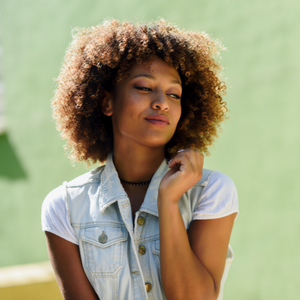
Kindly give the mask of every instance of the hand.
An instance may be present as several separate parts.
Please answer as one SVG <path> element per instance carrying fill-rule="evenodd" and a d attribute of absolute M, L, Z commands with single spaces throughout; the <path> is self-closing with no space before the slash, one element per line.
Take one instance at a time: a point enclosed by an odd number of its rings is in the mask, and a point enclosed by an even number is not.
<path fill-rule="evenodd" d="M 196 150 L 189 149 L 179 152 L 169 163 L 169 168 L 172 169 L 168 171 L 163 178 L 160 184 L 158 198 L 158 204 L 160 205 L 162 200 L 164 202 L 166 201 L 174 203 L 178 203 L 181 196 L 198 182 L 202 177 L 202 172 L 204 160 L 204 156 L 200 152 Z"/>

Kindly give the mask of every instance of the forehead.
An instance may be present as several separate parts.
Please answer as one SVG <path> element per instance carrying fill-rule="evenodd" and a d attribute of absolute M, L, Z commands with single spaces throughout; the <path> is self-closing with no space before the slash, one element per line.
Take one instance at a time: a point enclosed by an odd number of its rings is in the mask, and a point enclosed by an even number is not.
<path fill-rule="evenodd" d="M 181 84 L 181 79 L 179 74 L 177 70 L 172 66 L 168 65 L 165 61 L 158 57 L 155 57 L 153 61 L 141 64 L 137 64 L 137 63 L 132 66 L 129 71 L 129 80 L 134 78 L 141 74 L 149 75 L 155 77 L 153 78 L 164 77 L 164 78 L 169 77 L 175 79 Z"/>

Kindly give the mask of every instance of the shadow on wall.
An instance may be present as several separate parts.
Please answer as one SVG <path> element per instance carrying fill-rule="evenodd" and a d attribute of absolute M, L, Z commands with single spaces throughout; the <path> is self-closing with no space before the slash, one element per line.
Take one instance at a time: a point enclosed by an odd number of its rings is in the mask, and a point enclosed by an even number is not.
<path fill-rule="evenodd" d="M 7 133 L 4 133 L 0 135 L 0 177 L 2 177 L 6 178 L 10 180 L 14 180 L 23 179 L 27 177 L 27 176 L 24 169 L 21 164 L 13 148 L 9 141 Z"/>

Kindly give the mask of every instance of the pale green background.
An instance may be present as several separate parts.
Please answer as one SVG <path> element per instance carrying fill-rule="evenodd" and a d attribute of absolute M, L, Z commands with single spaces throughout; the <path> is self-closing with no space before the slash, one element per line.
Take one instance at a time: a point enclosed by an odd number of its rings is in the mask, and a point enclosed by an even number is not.
<path fill-rule="evenodd" d="M 66 47 L 70 41 L 70 32 L 73 27 L 91 26 L 101 23 L 105 17 L 143 21 L 164 17 L 187 29 L 206 31 L 222 41 L 229 49 L 223 54 L 224 76 L 228 78 L 228 94 L 226 98 L 230 111 L 230 120 L 224 124 L 222 134 L 211 150 L 212 154 L 204 163 L 207 168 L 217 169 L 229 175 L 235 182 L 239 193 L 240 205 L 240 215 L 235 225 L 231 241 L 235 256 L 225 288 L 225 300 L 299 299 L 300 289 L 300 247 L 299 189 L 296 185 L 300 178 L 300 141 L 299 137 L 300 121 L 299 81 L 300 25 L 299 11 L 300 4 L 298 0 L 280 1 L 276 0 L 170 1 L 111 0 L 107 1 L 47 0 L 0 0 L 0 43 L 4 50 L 2 58 L 2 75 L 5 86 L 4 100 L 6 109 L 7 133 L 0 138 L 0 266 L 4 266 L 43 261 L 47 259 L 45 242 L 40 223 L 40 207 L 46 194 L 65 180 L 69 180 L 86 171 L 84 166 L 72 167 L 63 153 L 62 144 L 51 116 L 50 103 L 55 85 L 53 78 L 58 75 Z"/>

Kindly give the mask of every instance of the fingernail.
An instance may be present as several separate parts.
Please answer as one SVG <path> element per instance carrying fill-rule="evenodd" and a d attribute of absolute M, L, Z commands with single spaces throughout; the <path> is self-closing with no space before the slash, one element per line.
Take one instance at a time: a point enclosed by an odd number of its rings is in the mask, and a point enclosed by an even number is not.
<path fill-rule="evenodd" d="M 177 152 L 181 152 L 185 150 L 186 149 L 182 149 Z"/>
<path fill-rule="evenodd" d="M 172 159 L 170 161 L 169 159 L 168 165 L 171 163 Z"/>

